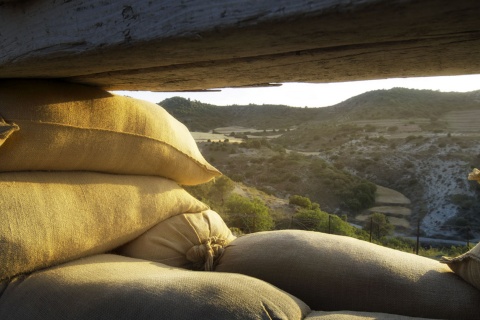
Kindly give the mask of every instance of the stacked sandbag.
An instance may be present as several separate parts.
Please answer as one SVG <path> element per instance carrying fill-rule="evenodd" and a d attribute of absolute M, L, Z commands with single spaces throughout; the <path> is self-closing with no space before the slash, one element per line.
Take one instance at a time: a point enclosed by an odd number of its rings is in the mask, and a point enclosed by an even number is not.
<path fill-rule="evenodd" d="M 143 234 L 116 250 L 114 252 L 125 256 L 159 262 L 170 266 L 196 270 L 209 271 L 213 270 L 218 260 L 224 252 L 224 248 L 236 238 L 232 233 L 221 217 L 215 211 L 209 210 L 197 213 L 190 213 L 180 214 L 172 217 L 159 223 Z"/>
<path fill-rule="evenodd" d="M 157 223 L 174 215 L 205 210 L 207 206 L 194 198 L 174 182 L 165 178 L 146 176 L 115 175 L 89 172 L 14 172 L 0 174 L 0 200 L 1 208 L 0 233 L 1 237 L 0 254 L 0 280 L 81 257 L 111 250 L 135 238 Z"/>
<path fill-rule="evenodd" d="M 111 250 L 133 239 L 165 219 L 179 214 L 204 212 L 208 207 L 191 196 L 178 185 L 194 185 L 208 181 L 221 174 L 204 159 L 188 129 L 156 104 L 111 94 L 98 88 L 77 84 L 45 80 L 0 80 L 0 91 L 0 280 L 86 256 Z"/>
<path fill-rule="evenodd" d="M 113 255 L 99 255 L 78 260 L 52 268 L 37 272 L 29 276 L 15 279 L 5 290 L 0 300 L 0 319 L 19 320 L 27 319 L 52 320 L 96 319 L 129 320 L 133 319 L 186 320 L 236 319 L 240 320 L 257 319 L 301 320 L 311 311 L 303 302 L 265 282 L 244 275 L 189 271 L 175 268 L 158 263 Z"/>
<path fill-rule="evenodd" d="M 291 230 L 254 233 L 237 238 L 227 246 L 214 271 L 240 273 L 264 280 L 292 294 L 306 302 L 313 310 L 332 311 L 343 310 L 375 312 L 408 316 L 441 319 L 477 319 L 480 312 L 480 291 L 456 275 L 446 266 L 434 260 L 380 246 L 352 238 L 315 232 Z"/>
<path fill-rule="evenodd" d="M 480 291 L 480 244 L 478 244 L 467 252 L 456 257 L 442 257 L 441 262 L 447 264 L 452 270 L 466 281 L 474 286 Z"/>
<path fill-rule="evenodd" d="M 5 138 L 0 150 L 0 172 L 11 171 L 41 170 L 58 171 L 90 171 L 132 175 L 151 175 L 165 177 L 184 185 L 194 185 L 208 181 L 221 174 L 204 159 L 188 129 L 159 106 L 155 104 L 127 97 L 113 95 L 101 89 L 77 84 L 42 80 L 2 80 L 0 84 L 0 142 L 3 133 Z"/>

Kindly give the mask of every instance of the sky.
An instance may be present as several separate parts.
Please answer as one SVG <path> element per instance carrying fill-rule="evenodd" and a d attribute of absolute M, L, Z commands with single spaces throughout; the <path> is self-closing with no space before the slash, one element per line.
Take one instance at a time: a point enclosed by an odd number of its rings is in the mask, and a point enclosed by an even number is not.
<path fill-rule="evenodd" d="M 114 93 L 128 96 L 157 103 L 167 98 L 178 96 L 216 105 L 223 106 L 236 104 L 240 105 L 253 104 L 280 104 L 295 107 L 322 107 L 334 105 L 352 97 L 368 91 L 398 87 L 436 90 L 444 92 L 466 92 L 480 89 L 480 75 L 464 75 L 462 76 L 428 77 L 408 78 L 396 78 L 377 80 L 317 84 L 303 83 L 285 83 L 278 87 L 256 88 L 223 89 L 219 92 L 169 92 L 127 91 L 114 91 Z"/>

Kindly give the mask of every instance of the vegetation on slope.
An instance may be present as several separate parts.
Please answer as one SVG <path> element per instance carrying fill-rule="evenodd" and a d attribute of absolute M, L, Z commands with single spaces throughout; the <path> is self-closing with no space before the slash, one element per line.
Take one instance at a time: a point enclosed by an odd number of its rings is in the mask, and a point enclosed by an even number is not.
<path fill-rule="evenodd" d="M 221 127 L 235 125 L 259 129 L 285 129 L 311 122 L 318 123 L 346 122 L 356 120 L 395 119 L 423 118 L 435 121 L 443 114 L 452 110 L 479 109 L 480 91 L 464 93 L 451 92 L 447 93 L 429 90 L 418 90 L 398 88 L 387 90 L 378 90 L 367 92 L 330 107 L 320 108 L 298 108 L 281 105 L 245 105 L 217 106 L 176 97 L 163 100 L 159 104 L 188 127 L 192 131 L 201 131 L 206 132 Z"/>
<path fill-rule="evenodd" d="M 271 146 L 266 140 L 252 140 L 259 143 L 249 142 L 241 144 L 230 144 L 226 142 L 211 142 L 203 146 L 202 151 L 206 158 L 232 179 L 254 186 L 263 191 L 283 198 L 289 195 L 296 194 L 307 196 L 318 203 L 323 207 L 332 212 L 339 208 L 353 214 L 371 206 L 375 200 L 375 185 L 367 180 L 357 177 L 343 170 L 338 168 L 319 158 L 306 156 L 295 152 L 288 153 L 283 149 Z"/>
<path fill-rule="evenodd" d="M 270 135 L 274 128 L 280 137 L 266 141 L 250 138 L 242 145 L 226 143 L 201 143 L 205 157 L 234 180 L 240 181 L 282 198 L 295 194 L 311 198 L 325 210 L 333 213 L 354 215 L 356 208 L 362 208 L 362 203 L 368 203 L 368 187 L 358 187 L 358 179 L 362 178 L 399 191 L 411 199 L 412 225 L 416 225 L 415 219 L 437 216 L 421 226 L 427 235 L 447 238 L 456 235 L 461 239 L 480 236 L 480 218 L 477 207 L 479 190 L 474 190 L 461 176 L 473 166 L 479 166 L 480 149 L 477 144 L 480 130 L 473 119 L 477 119 L 480 111 L 480 92 L 460 93 L 445 93 L 426 90 L 394 89 L 368 92 L 328 108 L 311 109 L 280 106 L 237 106 L 219 107 L 181 99 L 175 103 L 175 99 L 161 102 L 172 107 L 171 112 L 192 128 L 196 126 L 207 132 L 218 127 L 235 125 L 258 129 L 267 129 L 266 135 Z M 284 126 L 291 126 L 289 130 L 280 130 Z"/>
<path fill-rule="evenodd" d="M 291 196 L 285 208 L 279 212 L 279 207 L 268 207 L 265 200 L 266 195 L 252 188 L 248 188 L 249 192 L 241 196 L 234 191 L 239 184 L 224 176 L 223 176 L 213 181 L 202 185 L 185 187 L 190 193 L 199 199 L 208 202 L 210 206 L 220 214 L 235 234 L 239 235 L 253 232 L 284 229 L 296 229 L 314 231 L 347 236 L 374 243 L 411 253 L 415 252 L 416 243 L 412 240 L 391 236 L 392 227 L 385 215 L 378 213 L 372 214 L 371 224 L 367 224 L 363 229 L 351 225 L 345 215 L 340 216 L 323 211 L 317 203 L 313 202 L 307 197 L 296 195 Z M 437 259 L 443 256 L 456 256 L 470 249 L 461 245 L 441 248 L 419 248 L 419 255 Z"/>

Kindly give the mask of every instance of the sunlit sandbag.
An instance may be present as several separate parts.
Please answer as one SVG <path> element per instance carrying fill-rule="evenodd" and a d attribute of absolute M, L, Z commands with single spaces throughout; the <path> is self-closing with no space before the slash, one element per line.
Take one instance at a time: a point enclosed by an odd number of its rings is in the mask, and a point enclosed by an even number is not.
<path fill-rule="evenodd" d="M 177 215 L 159 223 L 137 238 L 116 250 L 116 253 L 131 257 L 144 259 L 163 263 L 172 266 L 198 270 L 204 270 L 211 271 L 218 258 L 222 255 L 225 246 L 235 239 L 235 238 L 221 217 L 215 212 L 211 210 L 207 210 L 199 213 L 188 213 Z"/>
<path fill-rule="evenodd" d="M 443 257 L 441 261 L 445 263 L 457 274 L 465 280 L 480 290 L 480 244 L 477 244 L 476 246 L 464 254 L 456 257 Z"/>
<path fill-rule="evenodd" d="M 97 88 L 72 83 L 44 80 L 0 80 L 0 117 L 4 119 L 0 121 L 0 141 L 3 130 L 9 129 L 9 136 L 0 147 L 0 171 L 49 170 L 71 170 L 94 171 L 121 174 L 152 175 L 165 177 L 186 185 L 193 185 L 208 181 L 221 174 L 204 159 L 188 129 L 159 106 L 149 102 L 115 95 Z"/>
<path fill-rule="evenodd" d="M 434 260 L 380 246 L 349 237 L 297 230 L 285 230 L 250 234 L 236 239 L 226 249 L 215 270 L 222 272 L 234 272 L 249 275 L 266 281 L 296 296 L 304 301 L 314 310 L 337 310 L 368 311 L 417 317 L 444 319 L 477 319 L 480 312 L 480 291 L 475 288 L 450 271 L 448 267 Z"/>
<path fill-rule="evenodd" d="M 82 259 L 16 279 L 11 282 L 0 297 L 0 319 L 19 320 L 27 319 L 50 320 L 95 319 L 109 320 L 153 319 L 166 320 L 178 319 L 189 320 L 236 319 L 240 320 L 257 319 L 300 320 L 311 310 L 301 301 L 265 282 L 244 275 L 188 271 L 157 263 L 113 255 L 99 255 Z"/>
<path fill-rule="evenodd" d="M 135 238 L 159 222 L 177 214 L 206 210 L 208 207 L 194 198 L 171 180 L 157 177 L 118 175 L 82 172 L 14 172 L 16 173 L 0 173 L 0 280 L 22 273 L 28 272 L 88 255 L 105 252 L 113 249 Z"/>

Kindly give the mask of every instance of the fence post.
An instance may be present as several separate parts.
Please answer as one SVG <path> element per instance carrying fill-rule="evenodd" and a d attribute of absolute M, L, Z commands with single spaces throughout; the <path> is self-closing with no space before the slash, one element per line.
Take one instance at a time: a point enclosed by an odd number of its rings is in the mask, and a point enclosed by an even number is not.
<path fill-rule="evenodd" d="M 420 229 L 420 219 L 418 219 L 417 222 L 417 228 L 416 243 L 415 252 L 417 256 L 419 253 L 419 245 Z"/>
<path fill-rule="evenodd" d="M 372 238 L 373 222 L 373 217 L 371 217 L 370 226 L 370 242 L 372 242 Z"/>

